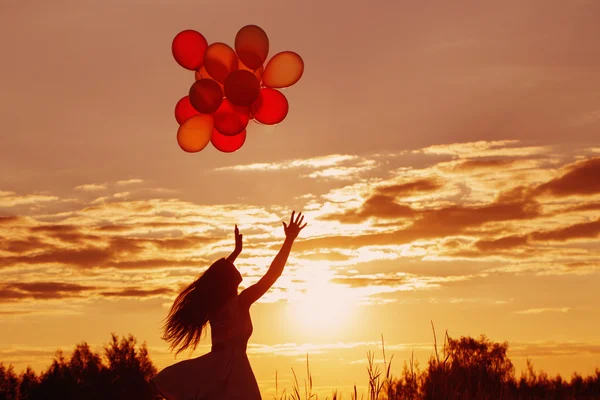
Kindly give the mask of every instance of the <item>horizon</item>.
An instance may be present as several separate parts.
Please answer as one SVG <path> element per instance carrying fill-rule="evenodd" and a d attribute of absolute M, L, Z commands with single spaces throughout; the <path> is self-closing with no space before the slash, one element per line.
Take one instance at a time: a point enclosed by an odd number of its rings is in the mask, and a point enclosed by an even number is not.
<path fill-rule="evenodd" d="M 134 1 L 86 3 L 67 0 L 51 6 L 43 2 L 6 2 L 0 5 L 0 42 L 3 48 L 0 157 L 0 319 L 0 361 L 21 371 L 29 364 L 38 372 L 46 367 L 59 347 L 67 354 L 83 340 L 99 351 L 113 332 L 147 342 L 151 358 L 160 369 L 187 357 L 170 355 L 159 331 L 175 296 L 215 260 L 233 251 L 235 223 L 244 237 L 244 249 L 236 262 L 246 288 L 266 272 L 284 237 L 282 224 L 293 210 L 303 213 L 308 226 L 300 233 L 281 278 L 251 310 L 254 329 L 247 352 L 263 396 L 271 395 L 277 369 L 281 387 L 288 387 L 292 366 L 302 378 L 307 352 L 318 393 L 365 386 L 366 351 L 371 350 L 380 361 L 381 335 L 398 371 L 413 351 L 423 367 L 434 349 L 430 321 L 434 322 L 439 342 L 446 330 L 451 338 L 484 334 L 494 342 L 506 342 L 517 373 L 525 368 L 526 359 L 550 375 L 590 374 L 599 366 L 600 284 L 600 74 L 599 26 L 595 20 L 600 4 L 592 1 L 511 1 L 500 5 L 434 2 L 431 6 L 405 1 L 377 5 L 311 1 L 201 2 L 183 0 L 169 5 L 153 0 L 141 5 Z M 291 107 L 287 119 L 275 126 L 249 125 L 245 146 L 229 155 L 210 147 L 187 155 L 177 146 L 174 106 L 192 84 L 194 73 L 181 68 L 172 57 L 170 43 L 178 32 L 195 28 L 211 42 L 232 44 L 237 30 L 250 23 L 263 27 L 270 39 L 269 57 L 287 49 L 301 54 L 306 67 L 301 81 L 284 91 Z M 210 350 L 209 333 L 193 357 Z"/>

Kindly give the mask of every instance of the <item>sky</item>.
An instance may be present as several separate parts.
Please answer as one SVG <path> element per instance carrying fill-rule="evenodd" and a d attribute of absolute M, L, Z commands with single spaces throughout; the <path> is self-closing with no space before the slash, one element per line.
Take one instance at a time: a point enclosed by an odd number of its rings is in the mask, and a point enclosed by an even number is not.
<path fill-rule="evenodd" d="M 308 223 L 295 244 L 286 269 L 273 288 L 251 310 L 255 330 L 247 350 L 263 395 L 273 394 L 276 370 L 280 387 L 292 388 L 291 367 L 304 380 L 307 354 L 316 391 L 327 395 L 335 387 L 347 395 L 351 386 L 366 387 L 367 350 L 381 363 L 381 335 L 395 375 L 413 352 L 423 368 L 433 351 L 432 321 L 440 341 L 446 329 L 451 337 L 487 335 L 492 341 L 506 342 L 518 376 L 527 359 L 550 374 L 590 373 L 599 366 L 600 292 L 600 46 L 599 4 L 596 0 L 426 1 L 204 1 L 62 0 L 58 1 L 0 0 L 0 333 L 0 360 L 21 371 L 29 364 L 38 372 L 48 366 L 58 347 L 67 353 L 84 340 L 99 352 L 113 332 L 145 341 L 159 369 L 177 361 L 160 338 L 162 322 L 176 294 L 215 260 L 233 250 L 235 223 L 244 236 L 244 250 L 236 262 L 247 287 L 265 273 L 284 238 L 281 222 L 294 210 L 304 212 Z M 289 49 L 301 55 L 306 67 L 301 81 L 283 91 L 291 105 L 287 118 L 277 126 L 250 125 L 245 145 L 237 153 L 223 154 L 209 146 L 200 153 L 186 154 L 177 146 L 174 107 L 193 82 L 193 73 L 178 67 L 171 54 L 171 41 L 180 30 L 196 29 L 211 42 L 233 43 L 236 32 L 247 23 L 261 26 L 270 37 L 270 55 Z M 206 353 L 210 345 L 207 337 L 192 357 Z"/>

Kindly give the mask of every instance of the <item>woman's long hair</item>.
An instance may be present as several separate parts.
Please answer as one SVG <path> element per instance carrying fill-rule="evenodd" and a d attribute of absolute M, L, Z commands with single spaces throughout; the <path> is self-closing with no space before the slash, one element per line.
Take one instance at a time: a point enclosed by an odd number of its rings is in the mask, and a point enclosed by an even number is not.
<path fill-rule="evenodd" d="M 170 343 L 170 351 L 176 350 L 176 355 L 190 346 L 192 351 L 196 349 L 211 315 L 225 304 L 232 296 L 237 294 L 237 286 L 241 281 L 241 276 L 233 264 L 222 258 L 214 263 L 198 278 L 179 294 L 173 304 L 164 324 L 164 334 L 162 338 Z"/>

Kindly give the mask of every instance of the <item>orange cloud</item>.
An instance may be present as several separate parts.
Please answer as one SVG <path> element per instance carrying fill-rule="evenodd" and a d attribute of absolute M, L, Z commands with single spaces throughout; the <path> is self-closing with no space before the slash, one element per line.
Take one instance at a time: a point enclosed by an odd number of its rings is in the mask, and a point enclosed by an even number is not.
<path fill-rule="evenodd" d="M 600 193 L 600 158 L 593 158 L 571 164 L 564 167 L 568 172 L 559 177 L 548 182 L 536 188 L 536 194 L 548 194 L 559 197 L 574 195 L 591 195 Z"/>
<path fill-rule="evenodd" d="M 94 289 L 95 287 L 69 283 L 53 282 L 34 282 L 32 283 L 10 283 L 0 286 L 0 301 L 11 301 L 31 298 L 39 300 L 56 299 L 75 297 L 81 297 L 83 292 Z"/>
<path fill-rule="evenodd" d="M 142 289 L 137 287 L 130 287 L 115 291 L 108 291 L 100 292 L 101 295 L 107 297 L 134 297 L 138 298 L 151 297 L 162 295 L 170 295 L 174 293 L 174 289 L 170 288 Z"/>

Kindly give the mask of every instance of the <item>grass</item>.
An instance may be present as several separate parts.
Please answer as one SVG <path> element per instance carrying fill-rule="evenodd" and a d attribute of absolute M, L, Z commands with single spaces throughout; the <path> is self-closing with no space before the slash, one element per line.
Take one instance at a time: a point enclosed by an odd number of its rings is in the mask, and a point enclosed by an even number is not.
<path fill-rule="evenodd" d="M 359 395 L 361 400 L 511 400 L 529 399 L 533 400 L 550 399 L 574 400 L 583 399 L 600 399 L 600 369 L 596 369 L 595 373 L 585 378 L 574 373 L 569 383 L 558 375 L 554 378 L 550 378 L 543 371 L 536 373 L 530 360 L 527 361 L 527 371 L 518 379 L 514 377 L 514 367 L 506 355 L 508 344 L 491 343 L 483 334 L 480 339 L 465 337 L 459 339 L 451 339 L 446 330 L 442 350 L 438 350 L 437 335 L 432 321 L 433 341 L 433 352 L 425 370 L 420 371 L 412 352 L 410 360 L 404 362 L 402 373 L 397 378 L 392 375 L 393 354 L 387 362 L 384 339 L 382 334 L 383 370 L 374 361 L 374 353 L 367 351 L 367 363 L 368 380 L 367 393 Z M 304 398 L 295 371 L 291 368 L 294 378 L 292 391 L 286 394 L 286 389 L 279 396 L 279 387 L 278 376 L 276 371 L 276 393 L 273 400 L 319 400 L 319 396 L 313 393 L 313 382 L 307 353 L 306 360 L 306 378 L 304 382 Z M 324 400 L 342 400 L 342 395 L 335 389 L 330 397 L 326 396 Z M 354 384 L 349 400 L 360 400 L 356 384 Z"/>

